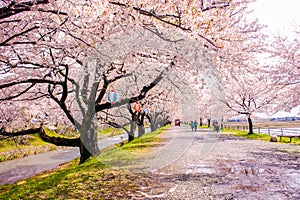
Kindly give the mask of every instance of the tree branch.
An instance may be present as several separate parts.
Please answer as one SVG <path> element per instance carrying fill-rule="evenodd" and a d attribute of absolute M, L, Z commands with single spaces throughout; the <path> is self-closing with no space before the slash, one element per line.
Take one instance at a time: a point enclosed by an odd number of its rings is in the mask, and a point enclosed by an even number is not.
<path fill-rule="evenodd" d="M 33 6 L 43 4 L 47 4 L 50 2 L 47 0 L 33 0 L 31 1 L 21 2 L 11 1 L 11 3 L 7 6 L 0 8 L 0 19 L 4 19 L 14 15 L 16 15 L 23 12 L 27 11 L 31 11 Z"/>
<path fill-rule="evenodd" d="M 64 138 L 60 137 L 48 136 L 41 125 L 40 127 L 36 128 L 32 128 L 30 129 L 13 132 L 6 132 L 3 127 L 0 132 L 0 136 L 1 136 L 0 140 L 2 139 L 6 139 L 12 137 L 28 135 L 30 135 L 38 133 L 43 141 L 53 144 L 57 146 L 66 146 L 79 147 L 80 143 L 80 138 Z"/>
<path fill-rule="evenodd" d="M 10 44 L 7 44 L 7 43 L 15 38 L 16 38 L 29 32 L 35 29 L 36 29 L 40 28 L 37 26 L 33 26 L 35 27 L 32 27 L 19 33 L 15 34 L 7 39 L 0 43 L 0 46 L 7 46 Z M 23 43 L 21 44 L 25 43 L 27 43 L 29 42 L 18 42 L 18 44 Z M 34 43 L 35 42 L 31 42 L 29 43 Z"/>
<path fill-rule="evenodd" d="M 204 5 L 203 0 L 200 2 L 202 2 L 201 7 L 201 11 L 203 12 L 214 9 L 225 8 L 229 6 L 231 4 L 228 4 L 232 1 L 231 0 L 227 1 L 229 0 L 224 0 L 221 2 L 212 2 L 210 6 L 206 6 L 204 9 Z"/>
<path fill-rule="evenodd" d="M 217 46 L 213 41 L 204 36 L 200 34 L 198 34 L 199 36 L 205 40 L 210 44 L 216 48 L 221 49 L 219 48 L 223 48 L 221 46 Z"/>
<path fill-rule="evenodd" d="M 11 100 L 20 96 L 24 94 L 29 91 L 32 87 L 34 87 L 36 83 L 32 83 L 31 85 L 22 91 L 20 92 L 18 92 L 18 94 L 6 97 L 2 99 L 0 99 L 1 100 Z"/>
<path fill-rule="evenodd" d="M 115 128 L 121 128 L 128 134 L 131 132 L 125 127 L 130 124 L 130 123 L 123 125 L 121 125 L 115 122 L 108 121 L 105 123 Z"/>
<path fill-rule="evenodd" d="M 130 104 L 141 100 L 145 98 L 147 93 L 153 88 L 163 79 L 163 75 L 164 71 L 162 71 L 158 77 L 154 80 L 147 86 L 144 86 L 140 92 L 139 95 L 129 98 L 121 100 L 121 101 L 117 102 L 112 106 L 116 107 L 117 107 L 128 104 L 128 103 Z M 111 103 L 110 102 L 106 102 L 106 103 L 96 105 L 95 110 L 97 112 L 107 109 L 109 109 L 112 107 Z"/>
<path fill-rule="evenodd" d="M 173 14 L 162 15 L 156 14 L 154 10 L 147 11 L 139 7 L 133 6 L 132 7 L 132 9 L 136 11 L 140 14 L 151 17 L 153 17 L 164 23 L 168 24 L 172 26 L 174 26 L 181 29 L 185 31 L 191 31 L 191 28 L 186 28 L 181 25 L 181 16 L 179 15 L 171 15 Z M 120 6 L 128 8 L 129 7 L 131 7 L 131 6 L 123 3 L 112 1 L 111 4 Z M 166 20 L 165 18 L 171 18 L 169 17 L 175 18 L 180 21 L 178 23 L 174 23 Z M 179 14 L 181 13 L 179 12 L 178 12 Z"/>
<path fill-rule="evenodd" d="M 33 83 L 31 84 L 43 83 L 55 85 L 63 85 L 63 82 L 59 81 L 56 81 L 44 79 L 26 79 L 28 80 L 17 81 L 13 82 L 0 85 L 0 89 L 8 88 L 14 86 L 26 83 Z"/>

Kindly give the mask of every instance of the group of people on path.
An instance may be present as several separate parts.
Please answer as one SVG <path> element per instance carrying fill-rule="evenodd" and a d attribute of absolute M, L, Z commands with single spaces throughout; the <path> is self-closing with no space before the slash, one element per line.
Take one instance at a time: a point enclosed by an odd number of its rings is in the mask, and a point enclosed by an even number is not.
<path fill-rule="evenodd" d="M 197 129 L 198 123 L 196 119 L 195 121 L 191 121 L 190 125 L 192 130 L 193 131 L 197 131 Z"/>
<path fill-rule="evenodd" d="M 197 129 L 198 123 L 196 119 L 195 121 L 191 121 L 190 124 L 192 131 L 197 131 Z M 214 130 L 218 133 L 220 128 L 219 123 L 216 121 L 214 121 L 213 124 Z"/>

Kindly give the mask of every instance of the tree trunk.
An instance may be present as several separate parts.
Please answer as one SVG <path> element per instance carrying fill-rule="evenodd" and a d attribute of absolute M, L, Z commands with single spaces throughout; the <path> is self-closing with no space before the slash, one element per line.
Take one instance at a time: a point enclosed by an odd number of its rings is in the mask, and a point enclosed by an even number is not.
<path fill-rule="evenodd" d="M 84 163 L 88 158 L 94 155 L 98 155 L 100 151 L 98 146 L 97 133 L 92 131 L 90 133 L 85 135 L 81 135 L 80 140 L 80 147 L 79 145 L 80 151 L 80 164 Z"/>
<path fill-rule="evenodd" d="M 135 136 L 134 134 L 135 134 L 136 125 L 135 121 L 132 120 L 130 123 L 130 131 L 128 137 L 128 142 L 132 142 L 130 141 L 134 140 Z"/>
<path fill-rule="evenodd" d="M 208 128 L 210 128 L 210 124 L 211 120 L 209 119 L 207 119 L 208 123 Z"/>
<path fill-rule="evenodd" d="M 253 130 L 253 125 L 252 120 L 250 116 L 248 116 L 248 119 L 249 131 L 248 133 L 249 135 L 254 133 Z"/>
<path fill-rule="evenodd" d="M 159 118 L 158 114 L 155 114 L 155 116 L 153 122 L 151 123 L 154 123 L 150 125 L 154 125 L 152 127 L 151 133 L 152 132 L 158 129 L 159 122 Z"/>
<path fill-rule="evenodd" d="M 92 156 L 91 152 L 86 148 L 83 142 L 80 142 L 80 148 L 79 146 L 80 150 L 80 163 L 78 164 L 81 164 L 85 162 L 86 160 Z"/>
<path fill-rule="evenodd" d="M 155 125 L 156 124 L 152 123 L 150 125 L 151 132 L 153 132 L 155 129 Z"/>
<path fill-rule="evenodd" d="M 128 137 L 128 142 L 130 142 L 134 140 L 135 136 L 131 134 L 129 134 Z"/>
<path fill-rule="evenodd" d="M 79 130 L 80 134 L 80 164 L 85 162 L 89 157 L 93 156 L 98 155 L 100 151 L 98 145 L 98 129 L 96 120 L 85 120 L 81 126 Z M 88 117 L 85 118 L 88 119 Z"/>
<path fill-rule="evenodd" d="M 152 129 L 151 132 L 152 132 L 156 130 L 157 130 L 158 126 L 158 122 L 156 121 L 152 124 L 154 125 L 150 124 L 152 125 Z"/>
<path fill-rule="evenodd" d="M 145 112 L 143 112 L 139 114 L 138 117 L 138 137 L 140 137 L 145 134 L 144 120 L 145 116 Z"/>
<path fill-rule="evenodd" d="M 138 137 L 140 137 L 145 134 L 145 129 L 144 125 L 139 125 L 138 128 Z"/>

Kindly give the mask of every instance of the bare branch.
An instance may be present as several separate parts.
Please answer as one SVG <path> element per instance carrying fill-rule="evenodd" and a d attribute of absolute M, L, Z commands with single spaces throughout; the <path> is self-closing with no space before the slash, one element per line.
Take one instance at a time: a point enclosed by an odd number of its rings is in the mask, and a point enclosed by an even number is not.
<path fill-rule="evenodd" d="M 153 17 L 159 20 L 160 21 L 165 23 L 179 28 L 185 31 L 191 31 L 191 28 L 187 28 L 182 26 L 181 21 L 181 16 L 179 11 L 177 11 L 178 15 L 170 14 L 160 15 L 162 14 L 156 14 L 154 10 L 145 10 L 139 7 L 133 6 L 132 6 L 132 9 L 136 11 L 140 14 L 151 17 Z M 120 6 L 128 8 L 129 7 L 131 7 L 131 6 L 123 3 L 112 1 L 114 2 L 110 2 L 111 4 Z M 167 20 L 165 19 L 168 18 L 174 18 L 178 20 L 178 23 L 174 23 Z"/>
<path fill-rule="evenodd" d="M 80 143 L 80 138 L 65 138 L 52 136 L 48 136 L 45 132 L 41 125 L 40 127 L 36 128 L 32 128 L 30 129 L 13 132 L 7 132 L 2 128 L 0 132 L 0 136 L 1 136 L 0 140 L 2 139 L 6 139 L 11 137 L 28 135 L 33 134 L 39 133 L 40 136 L 42 140 L 49 143 L 54 144 L 57 146 L 68 146 L 79 147 Z"/>
<path fill-rule="evenodd" d="M 221 1 L 219 2 L 213 1 L 211 4 L 211 5 L 204 7 L 204 5 L 203 0 L 200 2 L 202 2 L 201 11 L 203 12 L 208 11 L 214 9 L 220 9 L 225 8 L 229 6 L 230 1 L 226 0 Z"/>
<path fill-rule="evenodd" d="M 11 3 L 7 6 L 0 8 L 0 19 L 8 18 L 8 17 L 27 11 L 31 11 L 32 9 L 35 5 L 43 4 L 47 4 L 50 2 L 47 0 L 33 0 L 31 1 L 21 2 L 11 1 Z"/>
<path fill-rule="evenodd" d="M 26 83 L 33 83 L 31 84 L 43 83 L 57 85 L 62 85 L 63 83 L 64 82 L 50 80 L 44 79 L 26 79 L 28 80 L 17 81 L 13 82 L 0 85 L 0 89 L 7 88 L 18 85 Z"/>
<path fill-rule="evenodd" d="M 13 39 L 25 34 L 31 31 L 40 28 L 37 26 L 33 26 L 35 27 L 32 27 L 19 33 L 15 34 L 4 41 L 0 43 L 0 46 L 6 46 L 11 45 L 7 43 L 12 40 L 13 40 Z M 18 42 L 16 43 L 13 44 L 20 44 L 29 43 L 27 42 Z M 32 43 L 34 42 L 29 42 Z"/>

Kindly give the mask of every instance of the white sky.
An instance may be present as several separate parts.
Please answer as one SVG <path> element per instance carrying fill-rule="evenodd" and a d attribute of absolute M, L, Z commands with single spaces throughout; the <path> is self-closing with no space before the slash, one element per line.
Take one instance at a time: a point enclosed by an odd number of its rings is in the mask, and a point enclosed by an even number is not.
<path fill-rule="evenodd" d="M 254 9 L 253 15 L 260 20 L 261 23 L 264 24 L 268 25 L 268 30 L 273 34 L 278 34 L 276 33 L 285 34 L 289 34 L 294 31 L 293 25 L 294 27 L 296 24 L 300 25 L 300 0 L 258 0 L 252 5 L 253 11 Z"/>
<path fill-rule="evenodd" d="M 253 13 L 254 17 L 259 19 L 260 23 L 263 24 L 268 25 L 267 29 L 268 33 L 273 35 L 282 34 L 286 36 L 290 35 L 294 35 L 295 28 L 296 24 L 300 26 L 300 0 L 258 0 L 252 4 L 251 9 L 253 9 Z M 284 112 L 279 112 L 271 117 L 294 116 L 300 116 L 299 114 L 300 110 L 300 106 L 296 107 L 290 113 Z M 266 115 L 262 115 L 262 117 Z"/>

